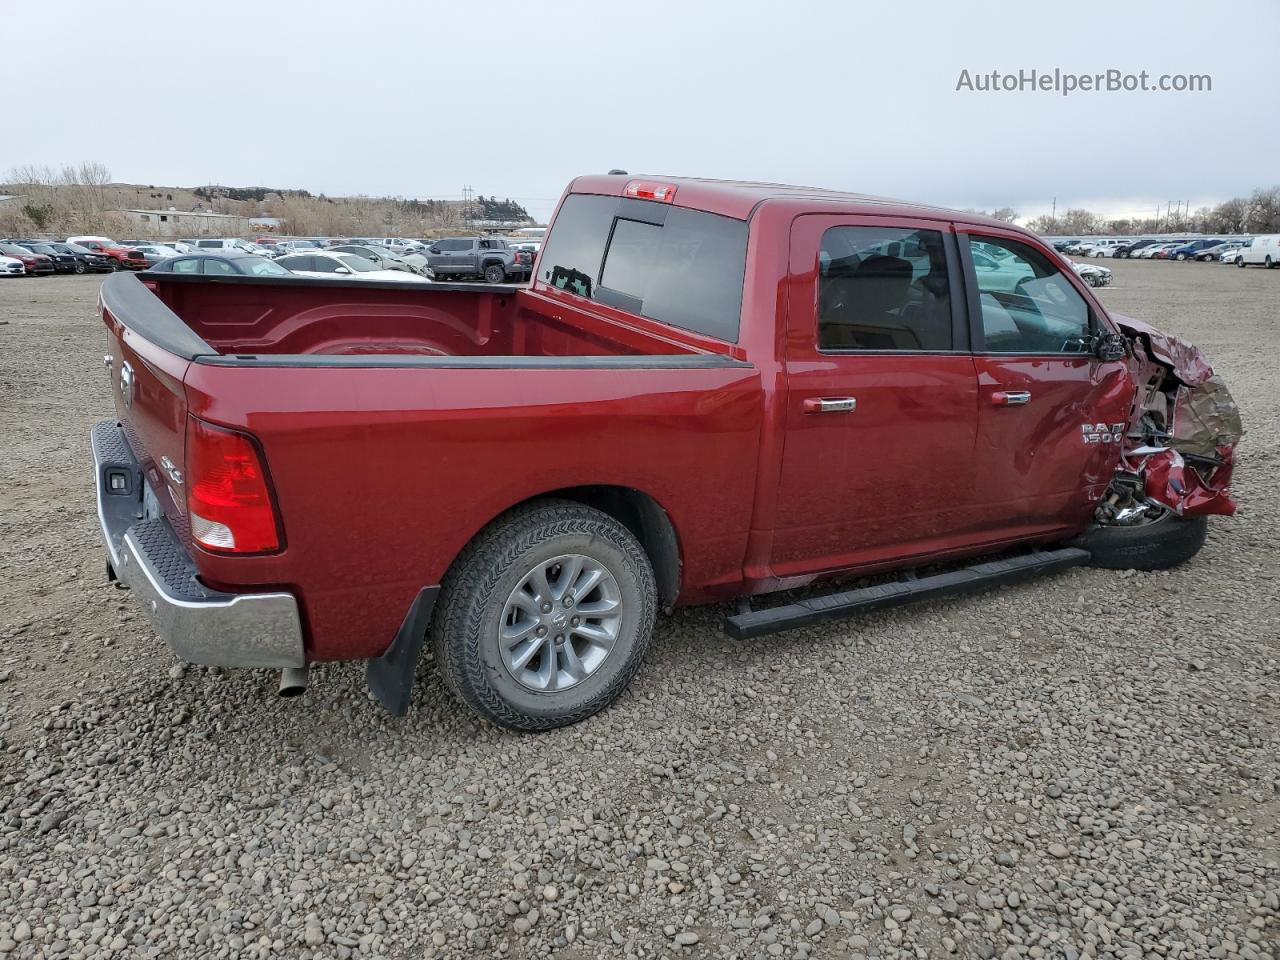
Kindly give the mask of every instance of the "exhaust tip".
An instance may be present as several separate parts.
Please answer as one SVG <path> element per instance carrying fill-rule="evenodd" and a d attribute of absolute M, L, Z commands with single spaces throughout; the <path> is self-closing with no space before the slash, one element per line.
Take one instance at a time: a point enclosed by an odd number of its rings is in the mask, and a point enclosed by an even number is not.
<path fill-rule="evenodd" d="M 280 683 L 278 692 L 279 696 L 287 698 L 299 696 L 305 692 L 308 686 L 308 667 L 298 668 L 284 668 L 281 673 Z"/>

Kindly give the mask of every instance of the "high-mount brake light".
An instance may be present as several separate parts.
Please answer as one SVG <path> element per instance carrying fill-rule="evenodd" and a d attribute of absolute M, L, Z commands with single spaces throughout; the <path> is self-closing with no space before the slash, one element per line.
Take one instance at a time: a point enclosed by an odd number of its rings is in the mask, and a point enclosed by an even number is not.
<path fill-rule="evenodd" d="M 624 189 L 624 196 L 668 203 L 673 202 L 676 190 L 676 185 L 650 181 L 633 180 L 628 182 Z"/>
<path fill-rule="evenodd" d="M 279 550 L 280 540 L 277 519 L 265 467 L 250 436 L 188 417 L 186 447 L 189 522 L 194 539 L 208 550 L 231 553 L 261 553 Z"/>

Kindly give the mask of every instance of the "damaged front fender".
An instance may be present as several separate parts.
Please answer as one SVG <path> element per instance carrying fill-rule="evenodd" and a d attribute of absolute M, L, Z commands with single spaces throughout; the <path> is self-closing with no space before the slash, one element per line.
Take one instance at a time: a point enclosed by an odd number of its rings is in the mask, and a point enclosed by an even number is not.
<path fill-rule="evenodd" d="M 1138 387 L 1132 411 L 1120 468 L 1127 478 L 1139 477 L 1144 498 L 1183 516 L 1232 515 L 1237 507 L 1230 493 L 1235 447 L 1244 433 L 1239 411 L 1223 380 L 1215 374 L 1201 351 L 1196 346 L 1142 322 L 1118 315 L 1113 318 L 1130 340 L 1129 368 Z"/>

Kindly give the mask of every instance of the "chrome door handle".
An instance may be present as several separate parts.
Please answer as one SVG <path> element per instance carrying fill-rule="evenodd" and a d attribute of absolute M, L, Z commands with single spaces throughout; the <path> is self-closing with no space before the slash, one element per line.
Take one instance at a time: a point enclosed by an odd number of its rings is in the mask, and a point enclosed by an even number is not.
<path fill-rule="evenodd" d="M 1028 391 L 996 391 L 991 394 L 991 401 L 993 405 L 1000 406 L 1017 406 L 1026 405 L 1031 402 L 1031 393 Z"/>
<path fill-rule="evenodd" d="M 812 397 L 804 399 L 802 406 L 803 412 L 807 414 L 830 413 L 848 413 L 856 410 L 856 397 L 838 397 L 818 398 Z"/>

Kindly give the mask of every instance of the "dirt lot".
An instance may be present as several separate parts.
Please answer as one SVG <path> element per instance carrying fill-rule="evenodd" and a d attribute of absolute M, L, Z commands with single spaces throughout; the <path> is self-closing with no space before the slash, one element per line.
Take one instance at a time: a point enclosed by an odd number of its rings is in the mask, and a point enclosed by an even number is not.
<path fill-rule="evenodd" d="M 1238 517 L 1213 522 L 1207 547 L 1191 565 L 1162 575 L 1078 570 L 1014 588 L 739 644 L 718 632 L 723 609 L 688 610 L 662 621 L 651 659 L 623 700 L 591 721 L 544 736 L 521 736 L 482 726 L 449 700 L 430 663 L 423 664 L 410 717 L 389 720 L 365 694 L 360 664 L 318 669 L 304 699 L 278 701 L 271 673 L 181 668 L 153 636 L 127 596 L 106 585 L 93 510 L 87 429 L 110 412 L 92 278 L 0 280 L 0 917 L 0 954 L 16 957 L 861 957 L 1277 957 L 1280 934 L 1280 480 L 1280 273 L 1192 263 L 1110 262 L 1117 275 L 1106 304 L 1199 342 L 1236 392 L 1248 432 L 1239 452 Z"/>

